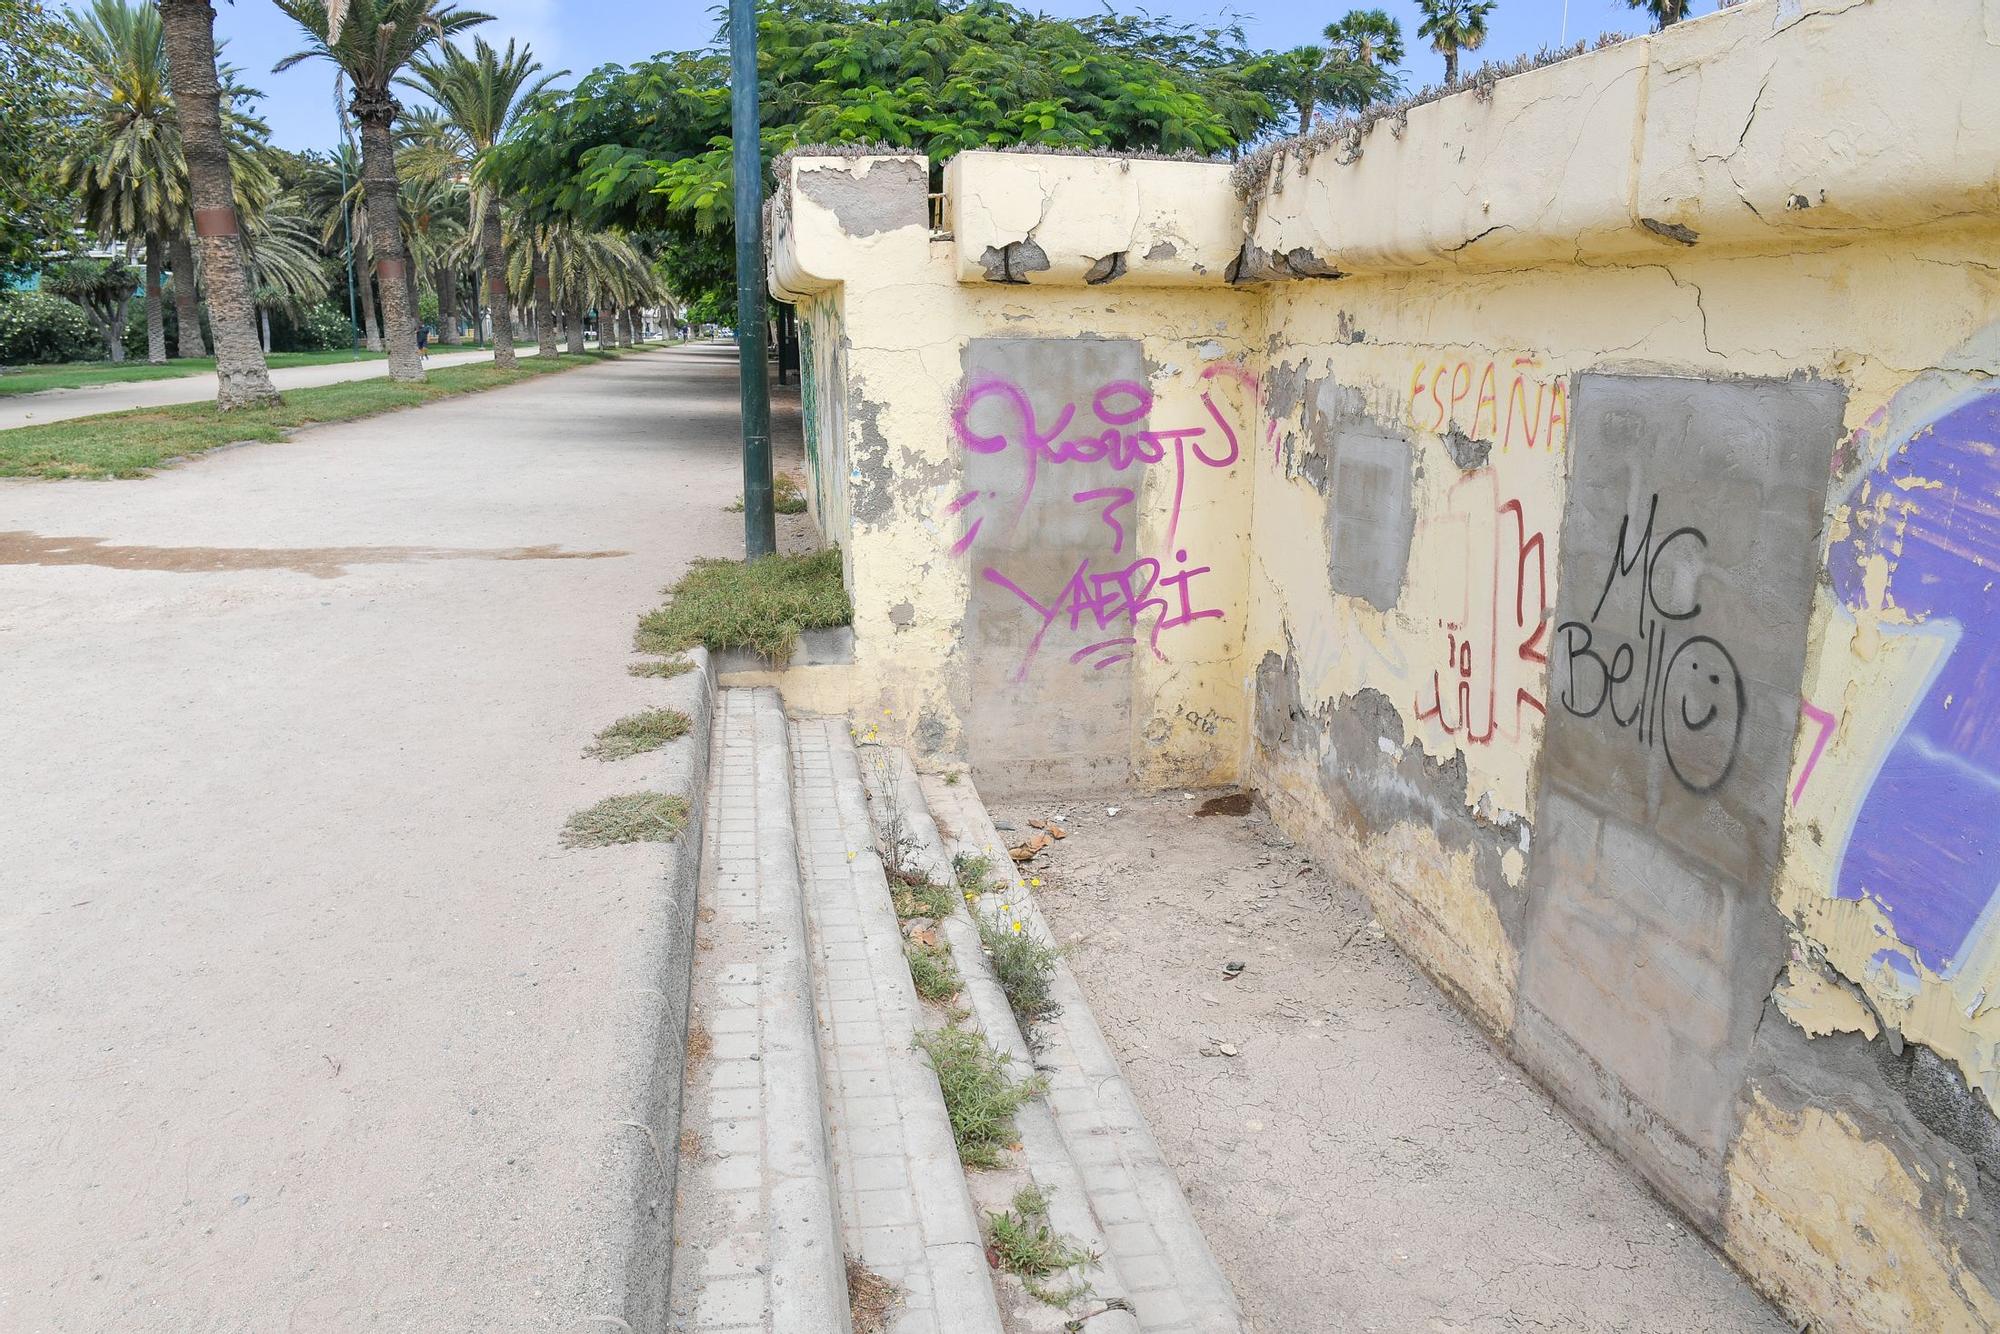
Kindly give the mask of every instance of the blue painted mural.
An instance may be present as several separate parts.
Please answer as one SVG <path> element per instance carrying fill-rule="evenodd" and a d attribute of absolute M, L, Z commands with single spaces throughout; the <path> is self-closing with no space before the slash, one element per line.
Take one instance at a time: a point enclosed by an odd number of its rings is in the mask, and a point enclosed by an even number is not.
<path fill-rule="evenodd" d="M 1955 399 L 1899 441 L 1868 479 L 1868 497 L 1855 496 L 1852 537 L 1835 545 L 1828 559 L 1837 596 L 1850 608 L 1865 608 L 1864 571 L 1869 557 L 1887 557 L 1890 597 L 1916 624 L 1883 626 L 1885 633 L 1926 635 L 1940 640 L 1933 676 L 1871 779 L 1841 854 L 1835 892 L 1843 899 L 1873 898 L 1883 906 L 1903 943 L 1929 968 L 1947 976 L 1965 959 L 2000 894 L 2000 391 L 1984 390 Z"/>

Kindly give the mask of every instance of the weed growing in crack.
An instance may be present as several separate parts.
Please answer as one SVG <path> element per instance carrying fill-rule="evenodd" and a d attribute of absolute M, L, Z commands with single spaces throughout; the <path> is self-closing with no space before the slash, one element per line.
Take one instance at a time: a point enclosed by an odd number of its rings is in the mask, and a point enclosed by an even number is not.
<path fill-rule="evenodd" d="M 803 631 L 851 624 L 852 607 L 843 583 L 842 558 L 837 547 L 802 555 L 771 554 L 750 561 L 698 560 L 670 590 L 668 604 L 641 617 L 633 646 L 639 653 L 668 655 L 702 643 L 713 652 L 744 647 L 776 662 L 788 658 Z"/>
<path fill-rule="evenodd" d="M 904 921 L 923 919 L 941 921 L 951 916 L 955 908 L 954 893 L 949 887 L 936 885 L 920 878 L 908 879 L 892 874 L 890 878 L 892 899 L 898 918 Z"/>
<path fill-rule="evenodd" d="M 901 1301 L 901 1290 L 892 1282 L 871 1270 L 860 1260 L 850 1255 L 846 1259 L 846 1284 L 849 1295 L 851 1324 L 855 1334 L 879 1334 L 886 1329 L 890 1313 Z"/>
<path fill-rule="evenodd" d="M 1028 1293 L 1047 1304 L 1064 1309 L 1090 1295 L 1093 1289 L 1074 1272 L 1095 1262 L 1099 1256 L 1056 1231 L 1049 1220 L 1046 1195 L 1031 1185 L 1016 1193 L 1011 1210 L 987 1213 L 988 1241 L 1002 1268 L 1020 1277 Z M 1059 1285 L 1051 1281 L 1070 1274 L 1070 1282 Z"/>
<path fill-rule="evenodd" d="M 575 848 L 601 847 L 634 842 L 672 842 L 686 828 L 689 804 L 682 797 L 654 792 L 637 792 L 611 797 L 571 816 L 560 839 L 565 846 Z"/>
<path fill-rule="evenodd" d="M 1009 1057 L 992 1049 L 981 1036 L 952 1027 L 919 1033 L 913 1041 L 925 1053 L 938 1079 L 959 1157 L 966 1168 L 989 1169 L 1000 1165 L 1000 1150 L 1015 1146 L 1014 1112 L 1045 1090 L 1045 1082 L 1040 1076 L 1016 1083 L 1007 1076 Z"/>
<path fill-rule="evenodd" d="M 686 714 L 671 708 L 653 708 L 620 719 L 596 734 L 595 742 L 584 754 L 604 760 L 616 760 L 655 750 L 687 734 L 693 724 Z"/>
<path fill-rule="evenodd" d="M 1041 941 L 1013 912 L 1009 905 L 1002 903 L 1000 916 L 975 915 L 982 947 L 992 961 L 997 980 L 1030 1043 L 1034 1043 L 1034 1025 L 1058 1017 L 1062 1007 L 1053 997 L 1054 972 L 1062 951 Z"/>
<path fill-rule="evenodd" d="M 962 979 L 947 947 L 918 940 L 910 940 L 905 943 L 905 955 L 916 991 L 924 1000 L 941 1003 L 956 995 L 962 988 Z"/>
<path fill-rule="evenodd" d="M 634 662 L 628 665 L 628 673 L 637 677 L 672 678 L 693 670 L 694 662 L 684 657 L 671 657 Z"/>

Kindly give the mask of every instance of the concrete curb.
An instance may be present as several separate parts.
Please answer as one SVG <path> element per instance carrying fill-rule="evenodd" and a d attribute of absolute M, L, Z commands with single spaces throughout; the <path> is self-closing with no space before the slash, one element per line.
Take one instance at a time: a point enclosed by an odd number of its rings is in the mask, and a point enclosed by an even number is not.
<path fill-rule="evenodd" d="M 688 652 L 696 670 L 668 680 L 660 704 L 685 711 L 692 723 L 688 736 L 659 753 L 658 788 L 688 801 L 688 827 L 671 846 L 664 868 L 655 972 L 658 999 L 640 1019 L 633 1040 L 645 1043 L 650 1056 L 641 1062 L 629 1112 L 613 1126 L 608 1152 L 618 1157 L 613 1177 L 628 1183 L 623 1192 L 622 1236 L 605 1238 L 606 1249 L 624 1258 L 609 1269 L 624 1291 L 612 1303 L 619 1319 L 635 1331 L 666 1327 L 673 1255 L 673 1208 L 680 1157 L 676 1149 L 680 1137 L 694 947 L 711 756 L 711 723 L 716 707 L 716 677 L 705 649 Z"/>
<path fill-rule="evenodd" d="M 1140 1329 L 1235 1334 L 1245 1328 L 1236 1295 L 1210 1249 L 1172 1167 L 1164 1157 L 1069 967 L 1058 961 L 1051 992 L 1063 1011 L 1047 1025 L 1049 1039 L 1038 1067 L 1051 1078 L 1049 1103 L 1070 1158 L 1082 1170 L 1093 1213 L 1105 1222 L 1109 1258 L 1132 1289 Z M 943 811 L 954 833 L 950 846 L 989 858 L 1005 889 L 982 897 L 979 908 L 996 913 L 1003 900 L 1016 919 L 1046 943 L 1056 943 L 968 775 L 948 786 L 939 775 L 925 775 L 919 783 L 933 812 Z"/>
<path fill-rule="evenodd" d="M 1126 1305 L 1129 1297 L 1098 1219 L 1091 1210 L 1083 1176 L 1071 1158 L 1046 1099 L 1037 1097 L 1022 1107 L 1015 1118 L 1027 1172 L 1048 1200 L 1050 1226 L 1100 1259 L 1080 1272 L 1106 1309 L 1083 1319 L 1083 1328 L 1094 1334 L 1134 1334 L 1140 1327 Z M 974 1023 L 991 1046 L 1006 1055 L 1023 1075 L 1035 1069 L 1034 1057 L 981 944 L 978 930 L 964 906 L 956 905 L 952 916 L 940 924 L 962 976 Z M 911 760 L 902 749 L 883 747 L 881 753 L 894 765 L 893 779 L 863 767 L 870 795 L 878 801 L 893 800 L 901 813 L 912 862 L 933 882 L 962 889 Z M 880 790 L 886 781 L 894 784 L 894 793 Z"/>

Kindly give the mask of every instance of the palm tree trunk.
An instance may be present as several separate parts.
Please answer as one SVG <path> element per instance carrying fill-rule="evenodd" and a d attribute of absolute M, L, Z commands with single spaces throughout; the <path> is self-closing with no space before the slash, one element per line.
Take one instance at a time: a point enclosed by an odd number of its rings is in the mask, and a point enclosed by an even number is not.
<path fill-rule="evenodd" d="M 161 280 L 163 267 L 162 242 L 157 234 L 147 236 L 146 243 L 144 300 L 149 364 L 160 365 L 167 363 L 167 353 Z"/>
<path fill-rule="evenodd" d="M 1458 80 L 1458 49 L 1454 46 L 1447 46 L 1443 52 L 1445 64 L 1445 82 L 1447 87 L 1455 85 Z"/>
<path fill-rule="evenodd" d="M 552 308 L 548 255 L 546 249 L 532 240 L 532 287 L 539 356 L 554 358 L 559 354 Z"/>
<path fill-rule="evenodd" d="M 450 264 L 439 266 L 434 276 L 435 285 L 438 295 L 439 327 L 439 341 L 443 346 L 455 345 L 459 340 L 457 330 L 458 321 L 456 271 Z"/>
<path fill-rule="evenodd" d="M 566 351 L 574 356 L 585 352 L 584 329 L 584 308 L 580 290 L 572 290 L 566 304 L 565 317 Z"/>
<path fill-rule="evenodd" d="M 624 346 L 635 346 L 640 342 L 643 331 L 641 313 L 638 307 L 630 307 L 625 311 L 625 335 L 623 341 Z"/>
<path fill-rule="evenodd" d="M 497 367 L 511 368 L 517 365 L 509 298 L 505 277 L 506 259 L 498 198 L 489 190 L 485 196 L 481 229 L 481 249 L 492 325 L 493 361 Z"/>
<path fill-rule="evenodd" d="M 200 327 L 200 308 L 193 250 L 187 234 L 180 234 L 169 241 L 169 260 L 172 270 L 177 317 L 176 356 L 184 358 L 206 357 L 208 349 Z"/>
<path fill-rule="evenodd" d="M 381 351 L 382 347 L 376 303 L 372 284 L 364 272 L 358 295 L 364 323 L 364 347 L 369 351 Z"/>
<path fill-rule="evenodd" d="M 599 306 L 598 319 L 599 345 L 601 349 L 608 349 L 617 345 L 617 308 L 607 302 Z"/>
<path fill-rule="evenodd" d="M 258 311 L 261 339 L 261 345 L 267 357 L 271 350 L 271 328 L 269 310 L 260 306 Z"/>
<path fill-rule="evenodd" d="M 390 379 L 401 381 L 421 381 L 424 377 L 416 343 L 415 311 L 410 297 L 409 264 L 401 233 L 400 212 L 391 127 L 398 104 L 386 92 L 357 88 L 351 107 L 360 126 L 364 196 L 367 205 L 370 251 L 374 259 L 381 309 L 383 341 L 387 351 Z"/>
<path fill-rule="evenodd" d="M 215 62 L 214 11 L 208 0 L 160 0 L 164 43 L 188 172 L 195 231 L 209 291 L 211 327 L 216 343 L 219 407 L 225 410 L 276 402 L 278 397 L 251 323 L 252 305 L 233 198 L 232 171 L 220 118 L 221 91 Z"/>

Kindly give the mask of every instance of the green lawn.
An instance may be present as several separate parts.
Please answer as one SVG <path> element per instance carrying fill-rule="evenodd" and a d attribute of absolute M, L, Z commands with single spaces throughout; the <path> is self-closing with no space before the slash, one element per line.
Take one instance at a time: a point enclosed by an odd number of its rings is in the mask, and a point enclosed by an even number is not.
<path fill-rule="evenodd" d="M 9 368 L 0 367 L 0 397 L 50 390 L 176 378 L 214 371 L 214 358 L 172 359 L 164 365 L 154 365 L 138 360 L 123 363 L 91 362 Z M 384 353 L 343 349 L 339 351 L 274 353 L 266 358 L 271 369 L 383 359 Z M 490 344 L 466 342 L 448 346 L 434 341 L 429 348 L 433 356 L 490 349 Z"/>
<path fill-rule="evenodd" d="M 58 389 L 175 378 L 214 371 L 214 358 L 175 359 L 158 366 L 139 360 L 121 363 L 93 362 L 0 369 L 0 397 Z M 276 368 L 383 359 L 380 352 L 343 351 L 278 353 L 268 356 L 269 367 Z"/>
<path fill-rule="evenodd" d="M 437 368 L 421 383 L 401 383 L 379 378 L 290 391 L 279 406 L 220 414 L 211 403 L 184 404 L 100 415 L 0 431 L 0 477 L 133 477 L 168 461 L 236 442 L 284 440 L 288 431 L 307 425 L 344 421 L 412 406 L 440 398 L 513 384 L 543 374 L 614 359 L 636 349 L 559 356 L 552 363 L 532 356 L 522 358 L 517 370 L 503 371 L 484 363 Z"/>

